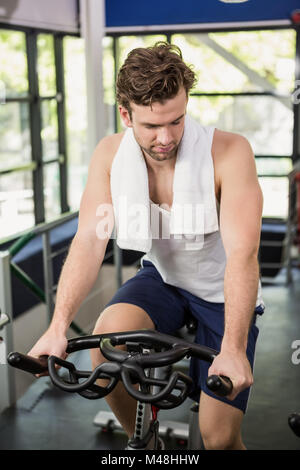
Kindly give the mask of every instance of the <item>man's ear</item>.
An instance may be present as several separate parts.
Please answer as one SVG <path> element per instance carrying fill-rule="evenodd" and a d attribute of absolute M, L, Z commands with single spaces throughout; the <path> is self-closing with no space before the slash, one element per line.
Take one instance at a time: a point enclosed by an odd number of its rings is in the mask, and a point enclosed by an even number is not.
<path fill-rule="evenodd" d="M 133 127 L 128 109 L 122 106 L 119 106 L 119 110 L 120 116 L 123 122 L 126 127 Z"/>

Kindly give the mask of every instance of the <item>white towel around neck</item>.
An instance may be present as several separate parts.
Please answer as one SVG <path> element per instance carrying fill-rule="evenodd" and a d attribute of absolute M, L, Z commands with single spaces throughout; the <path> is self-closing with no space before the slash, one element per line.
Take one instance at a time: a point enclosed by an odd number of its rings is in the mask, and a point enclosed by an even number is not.
<path fill-rule="evenodd" d="M 209 126 L 203 126 L 190 117 L 186 115 L 183 136 L 178 149 L 175 166 L 173 186 L 173 201 L 170 217 L 170 233 L 176 235 L 196 236 L 203 239 L 204 234 L 219 230 L 215 196 L 213 163 L 211 153 L 211 146 L 214 128 Z M 111 171 L 111 190 L 115 222 L 114 235 L 120 248 L 145 252 L 150 251 L 152 245 L 151 214 L 147 166 L 141 149 L 134 136 L 132 128 L 128 128 L 125 132 L 113 161 Z M 194 218 L 189 218 L 192 213 Z"/>

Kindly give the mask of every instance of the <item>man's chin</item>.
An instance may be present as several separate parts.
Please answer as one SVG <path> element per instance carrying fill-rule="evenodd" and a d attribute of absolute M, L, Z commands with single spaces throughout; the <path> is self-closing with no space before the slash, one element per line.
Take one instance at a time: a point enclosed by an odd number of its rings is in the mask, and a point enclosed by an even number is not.
<path fill-rule="evenodd" d="M 177 152 L 177 148 L 169 152 L 154 152 L 148 153 L 152 158 L 158 161 L 163 161 L 172 159 L 176 157 Z"/>

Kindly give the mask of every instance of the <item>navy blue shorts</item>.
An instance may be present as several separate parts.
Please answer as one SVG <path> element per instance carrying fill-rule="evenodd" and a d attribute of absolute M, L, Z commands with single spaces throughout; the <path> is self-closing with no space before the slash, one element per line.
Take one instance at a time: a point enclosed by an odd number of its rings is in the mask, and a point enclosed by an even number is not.
<path fill-rule="evenodd" d="M 193 316 L 197 321 L 197 329 L 195 339 L 196 343 L 220 350 L 224 329 L 224 303 L 212 303 L 197 297 L 185 290 L 165 283 L 156 268 L 151 262 L 144 260 L 141 268 L 134 277 L 125 282 L 118 290 L 106 307 L 118 303 L 128 303 L 136 305 L 145 310 L 152 320 L 156 329 L 160 332 L 171 335 L 184 326 L 188 316 Z M 250 391 L 250 387 L 244 390 L 232 401 L 222 397 L 218 397 L 207 388 L 206 381 L 210 364 L 202 360 L 191 358 L 189 375 L 193 378 L 194 388 L 190 395 L 193 400 L 198 401 L 202 389 L 207 395 L 241 409 L 245 414 Z M 255 309 L 253 320 L 248 337 L 247 356 L 253 370 L 256 342 L 259 330 L 255 323 L 257 315 L 263 314 L 264 310 L 261 306 Z"/>

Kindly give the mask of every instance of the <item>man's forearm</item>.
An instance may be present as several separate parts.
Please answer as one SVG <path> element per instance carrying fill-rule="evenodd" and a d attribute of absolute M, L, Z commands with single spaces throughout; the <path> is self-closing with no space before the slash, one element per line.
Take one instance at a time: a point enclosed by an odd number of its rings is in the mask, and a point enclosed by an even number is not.
<path fill-rule="evenodd" d="M 93 286 L 95 282 L 103 260 L 105 250 L 102 252 L 95 253 L 91 241 L 87 238 L 85 239 L 75 236 L 72 242 L 70 250 L 62 270 L 58 285 L 55 308 L 52 321 L 50 327 L 60 332 L 65 333 L 76 314 L 82 302 Z"/>
<path fill-rule="evenodd" d="M 224 280 L 225 312 L 225 324 L 224 335 L 222 343 L 222 349 L 237 351 L 246 351 L 249 328 L 252 320 L 256 304 L 259 278 L 259 266 L 257 256 L 251 256 L 247 257 L 239 254 L 233 254 L 227 261 Z"/>

